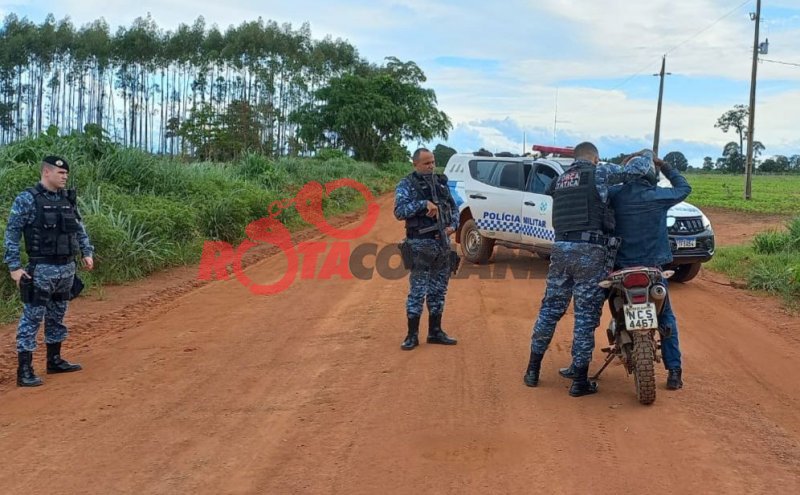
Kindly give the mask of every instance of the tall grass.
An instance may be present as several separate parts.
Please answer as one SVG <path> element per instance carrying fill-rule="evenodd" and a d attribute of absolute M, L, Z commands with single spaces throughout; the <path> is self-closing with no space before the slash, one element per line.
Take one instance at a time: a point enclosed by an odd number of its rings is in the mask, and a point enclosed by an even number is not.
<path fill-rule="evenodd" d="M 769 231 L 756 235 L 750 246 L 737 246 L 720 248 L 708 266 L 713 269 L 722 272 L 735 279 L 744 281 L 748 288 L 781 296 L 790 307 L 800 308 L 800 217 L 797 217 L 787 223 L 787 231 Z"/>
<path fill-rule="evenodd" d="M 96 270 L 82 273 L 88 286 L 122 282 L 142 277 L 166 267 L 198 262 L 204 240 L 220 240 L 235 243 L 243 240 L 247 223 L 270 214 L 269 205 L 277 200 L 292 198 L 303 185 L 311 180 L 323 183 L 345 177 L 361 182 L 376 195 L 392 189 L 400 177 L 411 171 L 408 163 L 396 163 L 378 166 L 341 157 L 326 160 L 293 158 L 274 160 L 253 153 L 230 163 L 186 163 L 165 157 L 159 157 L 137 150 L 120 148 L 83 133 L 62 138 L 46 135 L 12 144 L 0 149 L 0 227 L 4 232 L 11 204 L 18 193 L 39 180 L 39 162 L 46 155 L 55 154 L 66 158 L 70 164 L 70 186 L 78 190 L 80 210 L 95 250 Z M 357 208 L 364 202 L 357 192 L 343 187 L 322 200 L 326 216 Z M 16 289 L 9 277 L 0 277 L 0 321 L 8 321 L 19 315 L 19 302 Z M 278 217 L 289 229 L 305 225 L 295 208 L 287 208 Z"/>

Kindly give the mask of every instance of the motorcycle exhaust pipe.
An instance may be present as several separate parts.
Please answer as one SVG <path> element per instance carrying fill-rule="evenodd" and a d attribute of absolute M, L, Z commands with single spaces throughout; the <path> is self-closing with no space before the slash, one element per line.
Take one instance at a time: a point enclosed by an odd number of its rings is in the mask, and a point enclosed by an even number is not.
<path fill-rule="evenodd" d="M 667 290 L 665 286 L 661 284 L 654 284 L 650 290 L 650 294 L 652 298 L 658 301 L 664 300 L 667 294 Z"/>

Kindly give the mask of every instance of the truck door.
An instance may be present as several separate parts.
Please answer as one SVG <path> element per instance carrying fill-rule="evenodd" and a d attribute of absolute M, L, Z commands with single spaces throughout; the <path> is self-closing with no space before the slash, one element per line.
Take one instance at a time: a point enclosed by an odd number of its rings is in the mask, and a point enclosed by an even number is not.
<path fill-rule="evenodd" d="M 520 213 L 525 181 L 524 168 L 523 163 L 519 161 L 505 161 L 496 159 L 496 165 L 483 192 L 486 206 L 479 216 L 473 213 L 477 226 L 488 233 L 488 237 L 519 243 L 521 222 Z"/>
<path fill-rule="evenodd" d="M 534 162 L 534 168 L 528 178 L 525 191 L 522 198 L 521 207 L 521 224 L 520 233 L 521 243 L 528 245 L 533 245 L 551 248 L 554 241 L 554 231 L 552 221 L 552 197 L 545 194 L 546 187 L 559 175 L 559 171 L 547 164 Z"/>

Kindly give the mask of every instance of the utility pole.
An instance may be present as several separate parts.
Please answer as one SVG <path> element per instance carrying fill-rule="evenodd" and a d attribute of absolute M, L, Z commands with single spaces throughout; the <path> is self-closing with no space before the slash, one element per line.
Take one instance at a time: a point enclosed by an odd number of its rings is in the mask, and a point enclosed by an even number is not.
<path fill-rule="evenodd" d="M 751 189 L 753 162 L 753 141 L 754 129 L 755 99 L 757 75 L 757 65 L 759 49 L 759 36 L 760 14 L 761 0 L 757 0 L 755 16 L 751 12 L 751 19 L 755 21 L 755 29 L 753 53 L 751 82 L 749 112 L 749 119 L 747 133 L 747 151 L 745 175 L 746 175 L 745 183 L 744 200 L 751 200 Z"/>
<path fill-rule="evenodd" d="M 663 95 L 664 79 L 665 74 L 669 75 L 672 73 L 665 73 L 665 54 L 662 58 L 662 62 L 661 69 L 659 74 L 652 74 L 655 76 L 660 76 L 659 94 L 658 98 L 657 111 L 654 136 L 653 151 L 655 156 L 658 157 L 658 152 L 660 132 L 660 128 L 662 104 Z"/>

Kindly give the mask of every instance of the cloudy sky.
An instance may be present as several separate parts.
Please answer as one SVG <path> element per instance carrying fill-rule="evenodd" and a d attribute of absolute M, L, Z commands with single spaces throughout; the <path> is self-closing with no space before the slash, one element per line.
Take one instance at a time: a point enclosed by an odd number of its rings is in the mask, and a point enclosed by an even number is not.
<path fill-rule="evenodd" d="M 77 27 L 103 16 L 111 26 L 130 25 L 135 18 L 150 13 L 160 28 L 171 29 L 182 23 L 190 24 L 199 16 L 223 29 L 259 17 L 298 27 L 308 21 L 314 38 L 332 37 L 346 39 L 368 60 L 380 64 L 387 55 L 417 62 L 428 77 L 426 86 L 435 90 L 441 109 L 451 117 L 454 127 L 445 143 L 459 151 L 488 150 L 518 152 L 534 143 L 569 147 L 583 140 L 595 141 L 604 157 L 652 146 L 657 102 L 661 56 L 666 55 L 666 71 L 659 152 L 682 151 L 693 165 L 700 166 L 703 156 L 718 157 L 725 143 L 739 140 L 732 130 L 726 135 L 713 126 L 720 115 L 737 104 L 748 104 L 755 24 L 748 15 L 755 10 L 756 0 L 698 0 L 679 2 L 672 0 L 499 0 L 495 2 L 468 0 L 290 0 L 137 0 L 0 0 L 0 16 L 13 12 L 40 24 L 48 12 L 60 19 L 69 16 Z M 800 154 L 800 0 L 764 0 L 759 40 L 769 39 L 769 52 L 758 65 L 755 137 L 767 147 L 764 156 Z"/>

